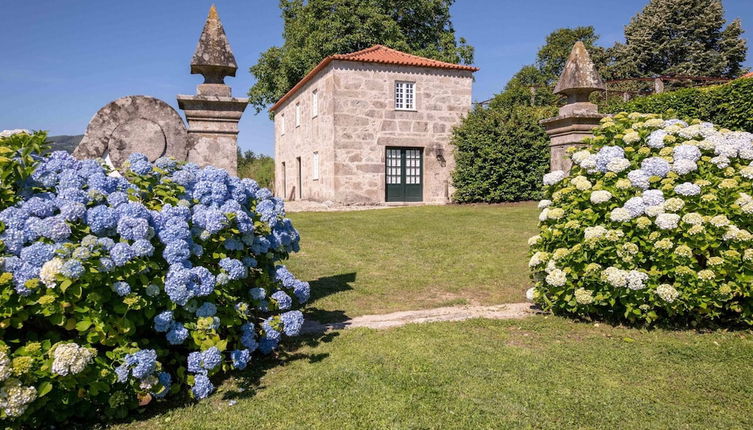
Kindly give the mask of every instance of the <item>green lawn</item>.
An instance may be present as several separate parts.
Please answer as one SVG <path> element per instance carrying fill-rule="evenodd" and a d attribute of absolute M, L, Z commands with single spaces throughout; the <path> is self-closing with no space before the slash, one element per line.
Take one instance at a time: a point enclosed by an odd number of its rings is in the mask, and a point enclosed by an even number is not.
<path fill-rule="evenodd" d="M 296 213 L 289 215 L 301 234 L 301 252 L 293 256 L 287 264 L 293 273 L 312 284 L 311 315 L 323 322 L 361 315 L 462 304 L 493 304 L 524 301 L 524 291 L 530 286 L 527 264 L 527 239 L 537 232 L 537 210 L 533 202 L 517 204 L 495 205 L 431 206 L 331 213 Z"/>
<path fill-rule="evenodd" d="M 254 361 L 252 368 L 227 379 L 213 396 L 203 401 L 154 405 L 118 427 L 126 430 L 163 428 L 198 429 L 240 429 L 483 428 L 753 428 L 753 332 L 650 331 L 574 322 L 560 317 L 534 316 L 526 319 L 502 321 L 481 320 L 413 325 L 387 330 L 354 329 L 298 339 L 297 344 L 287 344 L 278 357 Z M 312 281 L 313 317 L 322 320 L 459 303 L 497 303 L 521 300 L 527 284 L 526 239 L 535 232 L 536 214 L 534 203 L 496 206 L 424 207 L 341 213 L 300 213 L 292 216 L 302 235 L 303 251 L 288 264 L 301 278 Z"/>
<path fill-rule="evenodd" d="M 125 429 L 179 428 L 184 429 L 256 428 L 260 429 L 443 428 L 471 429 L 480 428 L 753 428 L 753 371 L 753 335 L 749 332 L 717 332 L 705 335 L 690 331 L 646 331 L 574 322 L 562 318 L 537 316 L 523 320 L 498 321 L 482 320 L 414 325 L 383 331 L 352 329 L 313 339 L 292 351 L 283 367 L 267 361 L 242 376 L 227 381 L 216 394 L 201 403 L 177 407 L 152 418 L 121 426 Z"/>

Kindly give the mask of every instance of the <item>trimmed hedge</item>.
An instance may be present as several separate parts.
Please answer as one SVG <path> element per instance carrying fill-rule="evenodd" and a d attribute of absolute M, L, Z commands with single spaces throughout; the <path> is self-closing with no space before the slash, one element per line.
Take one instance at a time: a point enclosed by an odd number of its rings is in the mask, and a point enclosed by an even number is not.
<path fill-rule="evenodd" d="M 738 79 L 726 84 L 700 88 L 690 88 L 642 97 L 623 103 L 611 104 L 604 107 L 605 113 L 635 112 L 663 114 L 672 110 L 675 115 L 686 119 L 697 118 L 702 118 L 724 128 L 753 132 L 753 79 Z"/>
<path fill-rule="evenodd" d="M 541 195 L 540 180 L 549 168 L 548 136 L 538 122 L 542 119 L 556 115 L 556 109 L 551 107 L 535 107 L 518 106 L 505 109 L 490 109 L 478 108 L 471 112 L 453 132 L 452 144 L 456 147 L 455 153 L 456 167 L 452 177 L 455 190 L 453 200 L 460 203 L 483 202 L 490 203 L 538 199 Z"/>

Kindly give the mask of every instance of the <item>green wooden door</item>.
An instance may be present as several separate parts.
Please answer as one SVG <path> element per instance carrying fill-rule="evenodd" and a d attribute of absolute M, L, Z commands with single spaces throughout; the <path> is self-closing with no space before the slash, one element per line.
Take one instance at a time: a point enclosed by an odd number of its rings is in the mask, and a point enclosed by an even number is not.
<path fill-rule="evenodd" d="M 414 202 L 419 202 L 423 200 L 423 177 L 422 148 L 387 148 L 385 161 L 386 185 L 386 201 L 391 202 L 399 201 Z"/>

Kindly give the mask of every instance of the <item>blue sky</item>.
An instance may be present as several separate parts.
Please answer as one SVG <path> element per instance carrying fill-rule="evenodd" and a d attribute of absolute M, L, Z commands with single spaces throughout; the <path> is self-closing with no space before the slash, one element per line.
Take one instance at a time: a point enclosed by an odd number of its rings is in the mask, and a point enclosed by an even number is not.
<path fill-rule="evenodd" d="M 118 1 L 72 0 L 3 0 L 3 34 L 0 41 L 0 130 L 14 128 L 46 129 L 52 134 L 82 134 L 93 113 L 110 101 L 126 95 L 143 94 L 163 99 L 177 109 L 176 94 L 193 94 L 202 77 L 189 74 L 189 63 L 210 5 L 211 0 L 122 0 Z M 622 38 L 623 26 L 646 4 L 647 0 L 457 0 L 452 10 L 456 32 L 476 47 L 475 65 L 482 69 L 476 74 L 473 97 L 477 101 L 488 99 L 499 90 L 522 65 L 533 63 L 536 52 L 547 34 L 557 28 L 593 24 L 601 36 L 601 44 L 607 46 Z M 248 69 L 269 46 L 282 44 L 282 25 L 277 0 L 216 0 L 218 10 L 239 65 L 237 77 L 225 79 L 237 96 L 244 96 L 254 80 Z M 239 143 L 242 148 L 268 154 L 273 154 L 273 126 L 265 112 L 257 115 L 249 107 L 240 123 Z M 748 38 L 753 37 L 753 0 L 724 0 L 727 19 L 741 18 Z"/>

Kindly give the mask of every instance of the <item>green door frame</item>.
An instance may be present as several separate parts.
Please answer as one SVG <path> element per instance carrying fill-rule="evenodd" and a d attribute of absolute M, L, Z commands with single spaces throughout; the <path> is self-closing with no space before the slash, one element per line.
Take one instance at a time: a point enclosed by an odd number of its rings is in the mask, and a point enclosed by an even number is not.
<path fill-rule="evenodd" d="M 423 148 L 417 147 L 386 147 L 385 151 L 385 200 L 388 202 L 419 202 L 423 201 Z"/>

